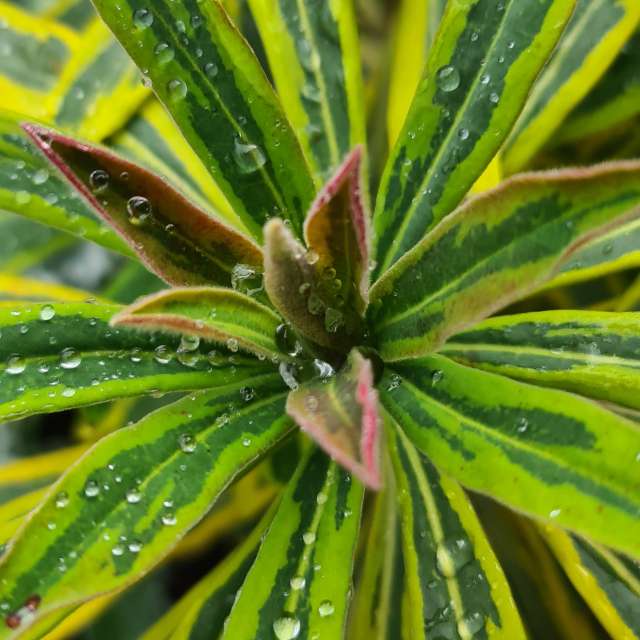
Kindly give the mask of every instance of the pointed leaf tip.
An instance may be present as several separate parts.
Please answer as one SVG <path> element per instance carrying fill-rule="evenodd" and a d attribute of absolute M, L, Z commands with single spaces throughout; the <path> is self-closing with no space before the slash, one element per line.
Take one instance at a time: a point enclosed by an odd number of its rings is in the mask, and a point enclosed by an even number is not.
<path fill-rule="evenodd" d="M 96 216 L 105 220 L 128 243 L 150 270 L 174 286 L 214 284 L 230 286 L 233 268 L 238 264 L 245 264 L 258 269 L 262 269 L 262 256 L 260 248 L 240 233 L 198 207 L 158 175 L 103 148 L 78 141 L 36 124 L 22 123 L 24 129 L 49 160 L 91 206 Z"/>
<path fill-rule="evenodd" d="M 377 393 L 373 385 L 373 368 L 371 362 L 356 351 L 352 351 L 344 368 L 330 380 L 310 381 L 289 394 L 286 407 L 288 413 L 304 431 L 310 435 L 329 455 L 371 489 L 378 490 L 382 487 L 380 456 L 381 424 Z"/>

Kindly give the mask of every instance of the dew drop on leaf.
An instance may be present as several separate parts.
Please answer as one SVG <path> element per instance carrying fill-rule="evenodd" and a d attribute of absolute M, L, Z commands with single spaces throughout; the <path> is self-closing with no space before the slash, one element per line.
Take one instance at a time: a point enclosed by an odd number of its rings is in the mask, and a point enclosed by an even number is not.
<path fill-rule="evenodd" d="M 111 552 L 113 556 L 119 557 L 123 555 L 125 551 L 125 547 L 121 544 L 117 544 L 112 548 Z"/>
<path fill-rule="evenodd" d="M 55 310 L 53 306 L 47 304 L 42 306 L 40 310 L 39 315 L 40 320 L 45 321 L 49 321 L 55 317 Z"/>
<path fill-rule="evenodd" d="M 131 541 L 128 546 L 129 551 L 132 553 L 136 554 L 140 552 L 143 546 L 141 542 L 137 540 L 133 541 Z"/>
<path fill-rule="evenodd" d="M 273 622 L 273 630 L 277 640 L 293 640 L 298 637 L 301 628 L 300 621 L 296 618 L 290 615 L 284 615 Z"/>
<path fill-rule="evenodd" d="M 62 509 L 67 507 L 69 503 L 69 496 L 66 491 L 62 491 L 57 494 L 55 498 L 55 505 L 58 509 Z"/>
<path fill-rule="evenodd" d="M 152 206 L 150 202 L 146 197 L 140 196 L 132 196 L 127 203 L 127 212 L 130 222 L 136 226 L 141 226 L 148 220 L 152 212 Z"/>
<path fill-rule="evenodd" d="M 100 193 L 106 190 L 109 184 L 110 180 L 110 175 L 105 171 L 101 169 L 97 169 L 92 171 L 89 177 L 89 181 L 91 189 L 95 193 Z"/>
<path fill-rule="evenodd" d="M 233 156 L 240 173 L 245 174 L 250 174 L 257 171 L 266 164 L 266 157 L 261 148 L 254 144 L 244 142 L 236 138 L 234 142 Z"/>
<path fill-rule="evenodd" d="M 171 512 L 169 512 L 162 515 L 161 520 L 162 524 L 166 526 L 174 526 L 177 522 L 176 516 Z"/>
<path fill-rule="evenodd" d="M 134 24 L 137 28 L 141 30 L 145 29 L 149 27 L 153 24 L 153 15 L 149 10 L 144 8 L 140 8 L 135 11 L 133 15 L 133 20 Z"/>
<path fill-rule="evenodd" d="M 445 577 L 452 577 L 473 558 L 473 550 L 469 542 L 465 539 L 448 539 L 437 545 L 436 558 L 438 571 Z"/>
<path fill-rule="evenodd" d="M 324 618 L 333 615 L 335 608 L 332 602 L 328 600 L 324 600 L 318 607 L 318 612 L 320 617 Z"/>
<path fill-rule="evenodd" d="M 438 70 L 436 75 L 437 83 L 440 89 L 445 92 L 454 92 L 460 85 L 460 75 L 457 69 L 451 65 L 447 65 Z"/>
<path fill-rule="evenodd" d="M 100 487 L 98 483 L 94 480 L 88 480 L 85 485 L 84 490 L 84 495 L 89 498 L 93 498 L 98 496 L 100 492 Z"/>
<path fill-rule="evenodd" d="M 170 362 L 172 354 L 169 348 L 165 345 L 160 345 L 154 349 L 154 359 L 160 364 L 166 364 Z"/>
<path fill-rule="evenodd" d="M 184 98 L 187 94 L 187 86 L 182 80 L 178 79 L 171 79 L 167 84 L 167 88 L 169 96 L 172 100 L 180 100 Z"/>
<path fill-rule="evenodd" d="M 301 590 L 305 587 L 306 581 L 304 577 L 300 576 L 295 576 L 290 579 L 290 585 L 293 590 Z"/>
<path fill-rule="evenodd" d="M 154 52 L 160 64 L 165 64 L 172 60 L 175 56 L 175 52 L 173 48 L 167 43 L 160 43 L 155 47 Z"/>
<path fill-rule="evenodd" d="M 60 355 L 60 366 L 64 369 L 74 369 L 78 367 L 81 363 L 81 356 L 75 349 L 71 348 L 64 348 Z"/>
<path fill-rule="evenodd" d="M 316 536 L 314 532 L 308 531 L 303 534 L 303 540 L 306 545 L 310 545 L 314 543 L 316 539 Z"/>
<path fill-rule="evenodd" d="M 7 361 L 5 370 L 7 374 L 16 375 L 20 374 L 25 371 L 26 365 L 26 360 L 21 355 L 15 354 L 9 357 Z"/>
<path fill-rule="evenodd" d="M 32 182 L 36 185 L 42 185 L 47 181 L 49 177 L 49 173 L 47 169 L 42 168 L 37 170 L 32 177 Z"/>
<path fill-rule="evenodd" d="M 141 493 L 136 489 L 130 489 L 126 494 L 126 501 L 130 504 L 135 504 L 139 503 L 142 497 Z"/>
<path fill-rule="evenodd" d="M 182 452 L 188 454 L 193 453 L 196 449 L 197 444 L 196 440 L 193 435 L 185 433 L 179 436 L 179 446 Z"/>
<path fill-rule="evenodd" d="M 473 612 L 464 616 L 458 623 L 457 627 L 459 636 L 460 636 L 461 640 L 470 640 L 484 628 L 485 624 L 484 616 L 478 612 Z"/>

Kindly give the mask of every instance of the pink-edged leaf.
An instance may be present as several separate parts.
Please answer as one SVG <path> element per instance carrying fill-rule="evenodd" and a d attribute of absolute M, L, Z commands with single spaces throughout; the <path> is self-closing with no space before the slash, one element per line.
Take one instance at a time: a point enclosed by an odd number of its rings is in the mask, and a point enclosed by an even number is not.
<path fill-rule="evenodd" d="M 112 325 L 124 325 L 149 330 L 158 330 L 197 337 L 220 343 L 232 351 L 240 349 L 274 360 L 287 359 L 278 349 L 276 341 L 276 332 L 282 321 L 275 312 L 246 295 L 227 288 L 201 287 L 178 288 L 148 296 L 127 307 L 112 319 Z"/>
<path fill-rule="evenodd" d="M 260 248 L 248 238 L 198 207 L 159 176 L 101 147 L 77 141 L 40 125 L 25 123 L 22 126 L 50 161 L 94 209 L 97 215 L 113 227 L 133 249 L 150 270 L 172 285 L 230 285 L 234 266 L 245 265 L 257 270 L 262 270 L 262 254 Z"/>
<path fill-rule="evenodd" d="M 362 146 L 357 146 L 348 156 L 332 178 L 321 191 L 312 205 L 305 222 L 304 230 L 305 240 L 310 251 L 317 256 L 317 268 L 335 282 L 331 292 L 342 298 L 345 307 L 351 307 L 359 314 L 364 313 L 368 299 L 370 239 L 369 224 L 369 216 L 363 196 L 362 177 L 361 169 L 363 150 Z"/>
<path fill-rule="evenodd" d="M 314 380 L 304 384 L 289 394 L 286 407 L 288 415 L 333 458 L 370 488 L 376 490 L 381 488 L 382 482 L 380 457 L 381 421 L 377 393 L 375 389 L 372 362 L 353 349 L 342 370 L 329 379 Z"/>

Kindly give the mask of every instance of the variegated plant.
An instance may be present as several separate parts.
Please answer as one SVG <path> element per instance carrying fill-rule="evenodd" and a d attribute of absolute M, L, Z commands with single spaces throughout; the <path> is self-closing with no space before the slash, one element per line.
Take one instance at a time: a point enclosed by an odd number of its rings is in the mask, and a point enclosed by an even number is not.
<path fill-rule="evenodd" d="M 0 419 L 11 422 L 72 409 L 80 416 L 73 445 L 0 466 L 0 600 L 1 638 L 66 638 L 127 600 L 124 590 L 163 563 L 205 550 L 223 536 L 242 536 L 239 545 L 166 612 L 161 602 L 145 607 L 155 624 L 109 637 L 334 640 L 581 638 L 640 638 L 640 326 L 638 283 L 599 310 L 568 310 L 557 304 L 559 287 L 640 265 L 640 165 L 625 146 L 599 154 L 625 159 L 580 168 L 557 168 L 570 149 L 599 148 L 595 141 L 619 127 L 639 141 L 638 0 L 402 0 L 391 36 L 390 82 L 372 50 L 383 45 L 385 3 L 342 0 L 94 0 L 99 18 L 85 0 L 0 1 L 0 208 L 12 215 L 0 220 L 13 244 L 0 258 L 0 303 Z M 115 284 L 89 293 L 43 282 L 26 270 L 86 239 L 121 256 Z M 367 91 L 363 89 L 357 17 L 366 22 Z M 81 252 L 73 264 L 90 272 L 93 259 Z M 387 117 L 389 157 L 377 131 Z M 241 25 L 264 60 L 256 55 L 235 25 Z M 34 221 L 56 228 L 44 237 Z M 134 600 L 128 619 L 142 615 Z"/>

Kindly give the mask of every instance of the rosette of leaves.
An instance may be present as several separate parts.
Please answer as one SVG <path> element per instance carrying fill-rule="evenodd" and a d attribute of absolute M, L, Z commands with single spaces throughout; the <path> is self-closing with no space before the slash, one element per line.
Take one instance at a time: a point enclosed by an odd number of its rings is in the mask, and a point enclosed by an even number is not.
<path fill-rule="evenodd" d="M 208 512 L 232 482 L 253 475 L 256 463 L 303 433 L 292 476 L 263 503 L 272 502 L 252 534 L 147 632 L 146 638 L 220 637 L 224 640 L 319 638 L 525 638 L 526 634 L 507 581 L 466 491 L 486 494 L 514 512 L 529 541 L 542 535 L 602 624 L 614 637 L 636 637 L 640 629 L 640 484 L 639 375 L 640 316 L 633 313 L 556 310 L 494 315 L 577 267 L 576 258 L 640 216 L 640 161 L 514 175 L 489 192 L 467 196 L 506 141 L 522 110 L 532 118 L 526 99 L 541 69 L 554 71 L 552 55 L 575 8 L 572 0 L 475 0 L 447 4 L 430 36 L 426 66 L 373 198 L 369 193 L 364 112 L 354 12 L 349 1 L 249 1 L 278 93 L 219 1 L 95 1 L 97 9 L 184 136 L 174 143 L 200 159 L 194 174 L 166 164 L 161 143 L 137 161 L 128 137 L 112 149 L 72 137 L 40 122 L 4 119 L 3 158 L 27 172 L 45 171 L 58 198 L 41 205 L 42 191 L 17 197 L 14 211 L 92 240 L 139 261 L 169 287 L 124 307 L 104 302 L 6 302 L 0 308 L 2 371 L 0 415 L 6 420 L 159 393 L 182 392 L 185 396 L 98 440 L 44 493 L 15 513 L 0 567 L 1 638 L 40 637 L 96 599 L 120 592 L 153 569 Z M 529 157 L 532 150 L 513 133 L 508 150 L 511 158 Z M 640 19 L 633 6 L 615 2 L 628 25 Z M 531 543 L 534 551 L 548 563 L 549 548 Z"/>

